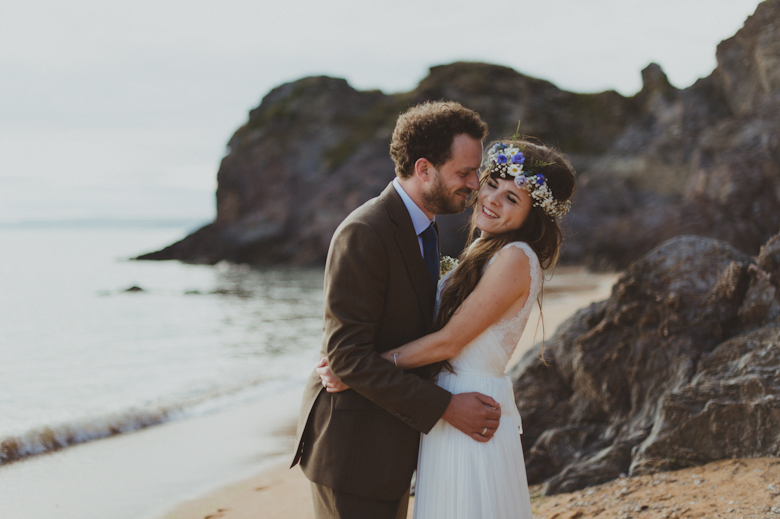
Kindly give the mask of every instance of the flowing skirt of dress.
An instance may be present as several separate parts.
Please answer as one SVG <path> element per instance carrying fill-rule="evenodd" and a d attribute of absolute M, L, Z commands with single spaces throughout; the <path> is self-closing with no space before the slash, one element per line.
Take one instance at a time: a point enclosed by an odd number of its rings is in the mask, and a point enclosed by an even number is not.
<path fill-rule="evenodd" d="M 485 443 L 477 442 L 443 420 L 439 421 L 427 435 L 422 435 L 417 472 L 414 519 L 533 519 L 520 437 L 521 425 L 515 404 L 511 381 L 504 374 L 471 373 L 456 369 L 457 374 L 440 373 L 438 384 L 454 394 L 475 391 L 491 396 L 501 404 L 502 410 L 500 425 L 492 439 Z"/>
<path fill-rule="evenodd" d="M 529 245 L 523 242 L 511 242 L 502 249 L 521 248 L 529 259 L 531 284 L 524 306 L 516 316 L 493 324 L 450 361 L 455 373 L 443 372 L 438 375 L 437 384 L 453 393 L 479 392 L 493 398 L 501 404 L 502 414 L 499 426 L 491 440 L 484 443 L 478 442 L 440 419 L 430 432 L 422 435 L 417 471 L 414 517 L 420 519 L 532 519 L 532 515 L 520 435 L 523 426 L 515 403 L 511 380 L 504 373 L 528 320 L 532 306 L 542 286 L 542 271 L 537 256 Z M 446 275 L 440 283 L 437 303 L 441 295 L 441 291 L 448 279 Z M 492 257 L 484 268 L 488 269 L 493 261 Z"/>

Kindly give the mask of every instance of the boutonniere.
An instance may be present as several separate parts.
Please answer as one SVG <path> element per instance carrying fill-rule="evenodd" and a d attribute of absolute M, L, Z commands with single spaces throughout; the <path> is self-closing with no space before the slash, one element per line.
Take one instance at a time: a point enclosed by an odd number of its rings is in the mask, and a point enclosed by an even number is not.
<path fill-rule="evenodd" d="M 440 276 L 443 277 L 449 272 L 457 267 L 459 263 L 459 260 L 448 256 L 440 256 Z"/>

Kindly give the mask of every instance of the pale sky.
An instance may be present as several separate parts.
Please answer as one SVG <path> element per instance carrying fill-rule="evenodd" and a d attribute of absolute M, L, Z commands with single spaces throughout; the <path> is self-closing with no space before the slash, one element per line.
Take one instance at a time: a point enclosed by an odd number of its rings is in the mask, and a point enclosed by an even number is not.
<path fill-rule="evenodd" d="M 660 64 L 676 87 L 684 88 L 713 71 L 717 42 L 733 35 L 760 3 L 755 0 L 484 0 L 476 3 L 459 0 L 334 1 L 162 0 L 25 0 L 0 7 L 0 222 L 90 218 L 135 219 L 190 218 L 207 220 L 213 216 L 216 173 L 228 140 L 271 87 L 310 75 L 342 76 L 358 89 L 378 88 L 388 93 L 413 89 L 432 66 L 462 60 L 498 63 L 580 93 L 612 89 L 631 96 L 641 87 L 640 70 L 652 61 Z"/>

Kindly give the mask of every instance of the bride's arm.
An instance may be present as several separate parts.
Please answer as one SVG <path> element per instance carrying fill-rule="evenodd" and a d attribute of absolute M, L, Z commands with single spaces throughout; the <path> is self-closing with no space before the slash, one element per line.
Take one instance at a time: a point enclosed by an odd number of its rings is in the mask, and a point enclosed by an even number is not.
<path fill-rule="evenodd" d="M 381 356 L 404 369 L 413 368 L 452 358 L 496 321 L 518 300 L 525 300 L 529 292 L 531 283 L 529 259 L 521 248 L 509 247 L 499 252 L 473 291 L 455 312 L 445 327 L 440 330 L 395 349 L 385 352 Z"/>

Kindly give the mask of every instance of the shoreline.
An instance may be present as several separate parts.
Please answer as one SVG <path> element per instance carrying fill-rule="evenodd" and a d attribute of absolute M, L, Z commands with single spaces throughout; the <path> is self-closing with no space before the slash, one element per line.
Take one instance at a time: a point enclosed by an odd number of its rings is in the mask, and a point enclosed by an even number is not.
<path fill-rule="evenodd" d="M 14 499 L 0 499 L 0 517 L 32 519 L 148 519 L 160 517 L 177 503 L 192 499 L 274 467 L 288 457 L 291 442 L 286 439 L 293 429 L 289 426 L 297 417 L 303 389 L 296 386 L 270 395 L 265 399 L 238 405 L 215 412 L 81 444 L 0 467 L 0 487 L 5 495 Z"/>
<path fill-rule="evenodd" d="M 293 519 L 314 519 L 310 485 L 298 467 L 290 469 L 287 461 L 280 461 L 272 467 L 257 471 L 251 476 L 188 500 L 182 501 L 154 519 L 252 519 L 258 517 L 283 517 Z M 551 337 L 557 327 L 583 306 L 608 298 L 619 273 L 590 273 L 583 267 L 559 267 L 552 278 L 544 284 L 544 323 L 545 337 Z M 515 365 L 526 351 L 532 348 L 542 334 L 542 325 L 539 319 L 539 307 L 535 305 L 522 338 L 508 365 L 508 369 Z M 285 439 L 289 441 L 291 452 L 295 431 L 295 421 L 289 421 L 286 427 L 293 429 Z M 408 518 L 412 516 L 413 497 L 410 503 Z"/>

